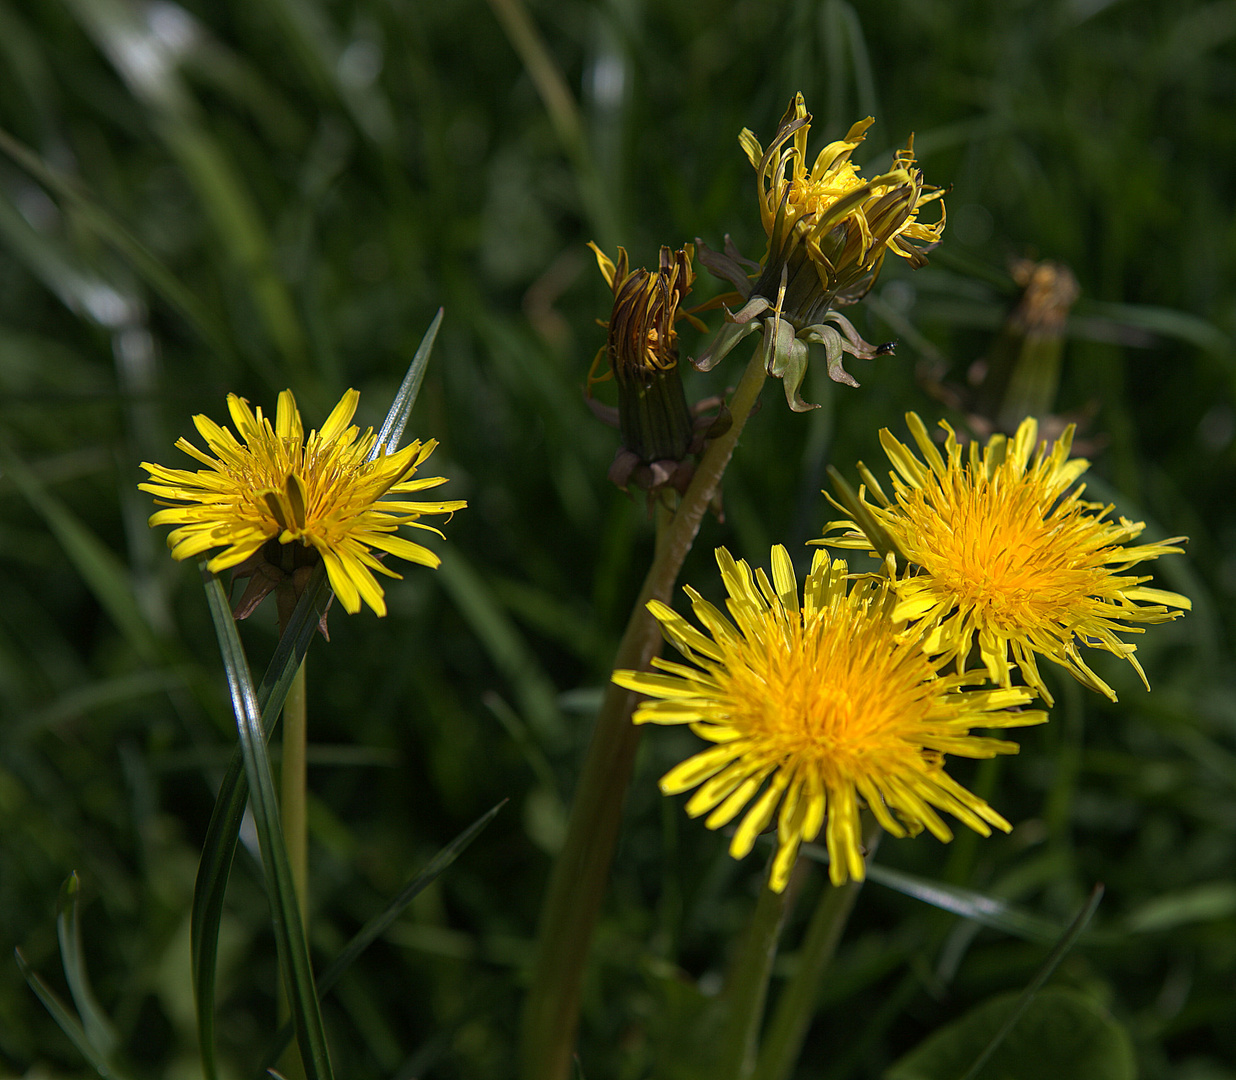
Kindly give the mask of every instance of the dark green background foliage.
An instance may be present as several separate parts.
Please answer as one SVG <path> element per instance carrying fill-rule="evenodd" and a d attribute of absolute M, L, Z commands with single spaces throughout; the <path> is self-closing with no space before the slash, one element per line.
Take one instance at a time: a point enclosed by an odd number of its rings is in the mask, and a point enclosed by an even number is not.
<path fill-rule="evenodd" d="M 447 312 L 411 432 L 443 443 L 430 463 L 471 506 L 445 527 L 444 566 L 388 585 L 389 618 L 335 615 L 309 657 L 313 944 L 322 963 L 441 846 L 500 798 L 512 802 L 460 861 L 342 981 L 325 1012 L 341 1076 L 507 1077 L 537 906 L 599 690 L 652 546 L 644 509 L 605 481 L 616 437 L 591 417 L 581 392 L 610 298 L 584 242 L 626 246 L 637 266 L 696 236 L 762 253 L 753 174 L 736 141 L 743 125 L 767 140 L 796 88 L 816 115 L 813 149 L 868 112 L 878 117 L 859 162 L 878 169 L 912 129 L 928 181 L 952 184 L 946 242 L 921 273 L 890 264 L 868 303 L 849 312 L 870 341 L 900 340 L 897 357 L 850 364 L 863 388 L 834 387 L 814 369 L 803 391 L 823 409 L 795 416 L 770 386 L 724 482 L 726 522 L 707 521 L 682 578 L 716 595 L 715 544 L 764 565 L 775 541 L 796 554 L 832 515 L 819 491 L 828 462 L 852 478 L 859 457 L 883 472 L 876 432 L 912 407 L 933 422 L 944 409 L 921 386 L 931 368 L 961 383 L 1016 297 L 1007 261 L 1023 254 L 1067 262 L 1083 289 L 1069 326 L 1058 412 L 1090 412 L 1094 493 L 1148 524 L 1147 536 L 1189 534 L 1188 556 L 1161 560 L 1155 582 L 1193 597 L 1194 613 L 1138 642 L 1154 693 L 1110 657 L 1096 662 L 1122 699 L 1112 706 L 1052 673 L 1059 701 L 1050 726 L 1021 733 L 1022 755 L 997 766 L 954 768 L 1018 826 L 1009 838 L 884 841 L 880 862 L 993 894 L 1064 924 L 1098 880 L 1108 888 L 1100 914 L 1054 978 L 1096 1000 L 1131 1029 L 1144 1078 L 1236 1078 L 1231 992 L 1236 964 L 1236 716 L 1228 641 L 1235 590 L 1236 130 L 1234 2 L 687 2 L 533 3 L 551 68 L 531 70 L 482 0 L 0 0 L 0 126 L 19 144 L 0 157 L 0 950 L 17 946 L 62 994 L 53 915 L 60 881 L 80 873 L 87 961 L 131 1077 L 196 1076 L 187 954 L 189 895 L 214 788 L 235 740 L 200 582 L 147 526 L 139 460 L 189 466 L 171 445 L 199 411 L 223 421 L 229 390 L 269 408 L 288 385 L 315 426 L 349 385 L 362 390 L 361 422 L 377 423 L 437 307 Z M 656 792 L 654 779 L 692 746 L 689 733 L 657 730 L 645 740 L 586 994 L 581 1057 L 589 1078 L 647 1076 L 695 991 L 715 982 L 762 872 Z M 802 1077 L 869 1077 L 988 995 L 1025 986 L 1048 947 L 963 922 L 873 882 L 864 889 L 807 1044 Z M 255 861 L 242 849 L 224 923 L 220 1039 L 228 1068 L 251 1076 L 276 1018 L 274 949 Z M 0 959 L 0 1075 L 85 1076 L 88 1071 L 9 962 Z M 275 644 L 270 612 L 242 627 L 259 670 Z M 686 372 L 693 400 L 735 382 L 739 354 L 707 378 Z M 822 875 L 815 872 L 785 933 L 788 965 Z M 550 114 L 537 90 L 559 76 L 579 106 Z"/>

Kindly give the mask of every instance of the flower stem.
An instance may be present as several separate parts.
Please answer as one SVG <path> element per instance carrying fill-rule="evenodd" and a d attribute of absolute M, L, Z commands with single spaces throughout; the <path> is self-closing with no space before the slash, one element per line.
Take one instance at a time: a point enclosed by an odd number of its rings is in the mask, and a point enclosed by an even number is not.
<path fill-rule="evenodd" d="M 292 680 L 282 711 L 280 779 L 280 820 L 301 920 L 308 938 L 308 876 L 306 788 L 307 701 L 304 660 Z M 280 1072 L 290 1080 L 306 1076 L 298 1050 L 293 1046 L 288 1048 L 280 1063 Z M 280 1003 L 280 1014 L 288 1013 L 287 997 L 290 992 L 286 987 Z"/>
<path fill-rule="evenodd" d="M 606 690 L 580 776 L 562 849 L 556 859 L 542 907 L 531 984 L 523 1013 L 522 1074 L 529 1080 L 564 1080 L 569 1075 L 588 949 L 606 887 L 625 794 L 631 775 L 640 732 L 630 721 L 636 695 L 611 683 Z M 615 657 L 614 668 L 646 669 L 662 643 L 659 626 L 645 608 L 651 598 L 669 602 L 676 579 L 766 377 L 761 350 L 757 348 L 730 403 L 732 427 L 709 445 L 674 516 L 658 534 L 654 560 L 643 583 Z"/>
<path fill-rule="evenodd" d="M 770 974 L 787 908 L 787 892 L 773 892 L 765 883 L 761 889 L 757 904 L 732 966 L 725 990 L 726 1019 L 722 1029 L 718 1080 L 742 1080 L 753 1075 Z"/>
<path fill-rule="evenodd" d="M 850 880 L 838 887 L 827 883 L 811 920 L 799 954 L 798 965 L 779 998 L 763 1042 L 753 1080 L 788 1080 L 798 1059 L 819 995 L 821 981 L 832 958 L 863 883 Z M 880 836 L 879 824 L 864 813 L 865 825 L 864 845 L 870 859 Z"/>
<path fill-rule="evenodd" d="M 283 709 L 281 736 L 281 822 L 301 915 L 307 926 L 308 906 L 308 874 L 306 792 L 307 703 L 304 661 L 302 661 L 289 690 Z"/>

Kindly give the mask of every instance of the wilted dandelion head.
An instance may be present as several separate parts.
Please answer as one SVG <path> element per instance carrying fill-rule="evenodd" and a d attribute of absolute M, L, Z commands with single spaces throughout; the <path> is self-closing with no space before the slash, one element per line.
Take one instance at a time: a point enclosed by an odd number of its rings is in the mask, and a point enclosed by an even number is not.
<path fill-rule="evenodd" d="M 925 184 L 914 157 L 912 137 L 906 148 L 897 152 L 891 171 L 865 180 L 850 159 L 873 121 L 871 116 L 852 125 L 845 138 L 826 145 L 808 165 L 807 146 L 811 118 L 800 92 L 791 103 L 766 151 L 750 130 L 744 129 L 739 140 L 758 175 L 760 214 L 768 240 L 763 273 L 753 292 L 775 302 L 783 279 L 785 286 L 782 315 L 799 328 L 819 322 L 829 305 L 852 303 L 871 288 L 887 253 L 892 252 L 916 268 L 926 264 L 924 252 L 939 242 L 946 222 L 942 202 L 939 220 L 929 224 L 918 220 L 923 206 L 942 197 L 943 191 Z"/>

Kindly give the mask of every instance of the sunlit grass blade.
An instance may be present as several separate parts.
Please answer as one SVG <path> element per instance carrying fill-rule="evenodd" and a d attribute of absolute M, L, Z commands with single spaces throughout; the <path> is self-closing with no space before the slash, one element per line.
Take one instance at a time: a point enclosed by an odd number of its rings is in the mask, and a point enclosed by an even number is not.
<path fill-rule="evenodd" d="M 317 982 L 320 999 L 329 993 L 343 973 L 369 946 L 393 924 L 415 897 L 446 870 L 498 814 L 508 800 L 504 800 L 483 815 L 436 854 L 418 875 L 410 881 L 384 911 L 372 917 L 322 973 Z M 291 1036 L 291 1025 L 285 1024 L 266 1058 L 267 1067 L 273 1066 L 282 1054 Z"/>
<path fill-rule="evenodd" d="M 1159 338 L 1180 340 L 1215 354 L 1230 356 L 1233 346 L 1231 337 L 1211 321 L 1188 312 L 1156 305 L 1116 303 L 1091 300 L 1081 303 L 1077 320 L 1079 327 L 1100 340 L 1110 339 L 1111 333 L 1104 336 L 1102 326 L 1106 322 L 1119 327 L 1130 327 L 1149 332 Z"/>
<path fill-rule="evenodd" d="M 20 949 L 16 948 L 14 952 L 17 964 L 25 980 L 62 1030 L 103 1080 L 124 1080 L 123 1074 L 117 1072 L 101 1054 L 86 1033 L 81 1023 L 69 1010 L 45 982 L 34 972 L 25 959 Z"/>
<path fill-rule="evenodd" d="M 94 270 L 81 264 L 80 260 L 61 241 L 34 228 L 4 192 L 0 191 L 0 236 L 33 277 L 37 279 L 73 313 L 103 327 L 113 330 L 133 321 L 139 308 L 135 298 L 113 283 L 106 281 Z"/>
<path fill-rule="evenodd" d="M 872 59 L 866 44 L 860 18 L 852 5 L 841 0 L 827 0 L 820 11 L 821 35 L 829 59 L 825 66 L 829 79 L 828 107 L 827 130 L 843 130 L 847 123 L 845 107 L 850 102 L 851 65 L 852 69 L 852 87 L 857 101 L 855 110 L 858 115 L 880 115 Z"/>
<path fill-rule="evenodd" d="M 1040 989 L 1076 941 L 1089 922 L 1101 902 L 1104 886 L 1096 883 L 1089 898 L 1077 916 L 1061 937 L 1051 953 L 1022 993 L 1001 1027 L 961 1079 L 970 1080 L 976 1077 L 984 1064 L 1012 1029 Z"/>
<path fill-rule="evenodd" d="M 616 200 L 607 199 L 605 183 L 590 152 L 578 104 L 562 72 L 522 0 L 490 0 L 490 5 L 537 91 L 560 143 L 573 165 L 580 193 L 594 232 L 602 241 L 602 246 L 608 249 L 619 234 L 614 207 Z"/>
<path fill-rule="evenodd" d="M 359 129 L 374 142 L 384 146 L 390 143 L 395 127 L 395 121 L 390 103 L 379 82 L 350 75 L 347 49 L 335 40 L 336 34 L 324 10 L 317 5 L 296 0 L 266 0 L 266 17 L 278 29 L 285 54 L 298 60 L 313 82 L 317 93 L 327 102 L 334 95 L 345 105 Z"/>
<path fill-rule="evenodd" d="M 57 930 L 63 967 L 69 990 L 81 1020 L 85 1036 L 103 1060 L 110 1060 L 118 1044 L 118 1038 L 112 1025 L 101 1009 L 90 986 L 82 953 L 78 903 L 80 884 L 76 872 L 72 872 L 62 885 L 58 901 Z"/>
<path fill-rule="evenodd" d="M 281 971 L 307 1080 L 329 1080 L 333 1076 L 305 934 L 279 818 L 278 802 L 267 751 L 261 711 L 226 593 L 216 576 L 204 574 L 206 592 L 227 677 L 250 791 L 250 802 L 261 851 Z"/>
<path fill-rule="evenodd" d="M 925 903 L 1027 941 L 1049 943 L 1059 939 L 1064 929 L 1050 920 L 1026 911 L 999 898 L 940 882 L 930 880 L 874 863 L 868 866 L 868 879 Z"/>
<path fill-rule="evenodd" d="M 232 358 L 235 352 L 232 342 L 218 320 L 135 235 L 74 183 L 5 131 L 0 130 L 0 149 L 76 213 L 77 220 L 126 258 L 136 273 L 159 295 L 189 322 L 214 352 L 225 358 Z"/>
<path fill-rule="evenodd" d="M 217 1074 L 214 1040 L 214 1010 L 218 938 L 225 893 L 249 793 L 242 750 L 238 746 L 220 788 L 204 842 L 195 885 L 191 919 L 191 949 L 199 1041 L 205 1075 L 212 1080 Z M 296 672 L 315 633 L 328 594 L 325 567 L 319 565 L 299 601 L 256 693 L 265 739 L 270 736 Z"/>
<path fill-rule="evenodd" d="M 254 307 L 284 362 L 294 370 L 302 370 L 306 361 L 305 342 L 289 289 L 275 267 L 274 246 L 251 190 L 226 145 L 201 123 L 200 114 L 174 62 L 151 63 L 151 57 L 167 58 L 166 48 L 136 5 L 91 3 L 87 0 L 70 0 L 68 7 L 147 112 L 149 122 L 195 190 L 216 238 L 237 271 L 242 274 Z"/>
<path fill-rule="evenodd" d="M 436 338 L 444 316 L 444 309 L 439 308 L 416 351 L 406 374 L 397 392 L 382 426 L 374 450 L 375 456 L 383 447 L 389 455 L 398 449 L 408 420 L 420 390 Z"/>
<path fill-rule="evenodd" d="M 1215 881 L 1200 884 L 1154 897 L 1133 910 L 1124 918 L 1123 923 L 1128 933 L 1159 933 L 1198 923 L 1212 923 L 1230 919 L 1236 912 L 1236 884 L 1229 881 Z"/>

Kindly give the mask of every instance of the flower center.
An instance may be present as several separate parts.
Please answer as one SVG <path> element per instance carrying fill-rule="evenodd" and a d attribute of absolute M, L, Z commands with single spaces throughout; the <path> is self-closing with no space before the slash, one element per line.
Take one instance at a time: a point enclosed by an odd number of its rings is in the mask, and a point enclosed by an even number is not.
<path fill-rule="evenodd" d="M 975 487 L 968 473 L 951 485 L 951 491 L 936 487 L 913 490 L 905 503 L 913 534 L 914 560 L 932 575 L 940 592 L 955 595 L 961 609 L 972 609 L 999 630 L 1013 630 L 1050 623 L 1069 624 L 1079 619 L 1078 606 L 1094 593 L 1102 569 L 1086 564 L 1086 549 L 1080 546 L 1077 525 L 1088 520 L 1066 510 L 1044 514 L 1041 494 L 1033 485 L 997 483 Z"/>
<path fill-rule="evenodd" d="M 769 618 L 765 641 L 729 666 L 727 695 L 732 707 L 730 721 L 782 760 L 807 759 L 847 771 L 861 758 L 904 753 L 912 748 L 902 735 L 922 723 L 929 702 L 919 687 L 932 676 L 932 668 L 920 651 L 897 643 L 890 625 L 856 626 L 848 620 L 831 624 L 820 617 L 787 635 Z"/>
<path fill-rule="evenodd" d="M 821 177 L 814 179 L 805 172 L 792 180 L 788 200 L 793 218 L 823 213 L 835 203 L 863 183 L 854 166 L 847 161 L 838 171 L 829 170 Z"/>

